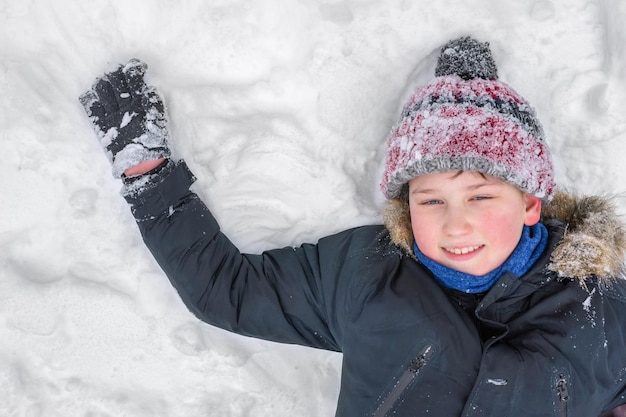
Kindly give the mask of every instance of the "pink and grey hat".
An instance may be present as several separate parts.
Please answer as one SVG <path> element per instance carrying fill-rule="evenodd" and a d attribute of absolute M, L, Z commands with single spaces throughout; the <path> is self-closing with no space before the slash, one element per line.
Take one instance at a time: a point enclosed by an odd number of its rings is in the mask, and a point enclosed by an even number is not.
<path fill-rule="evenodd" d="M 534 110 L 527 101 L 506 84 L 498 79 L 497 68 L 487 43 L 481 43 L 469 37 L 463 37 L 449 42 L 442 48 L 435 72 L 435 78 L 427 85 L 417 89 L 404 107 L 399 122 L 394 126 L 388 139 L 385 169 L 381 189 L 387 198 L 392 199 L 400 196 L 408 181 L 417 176 L 435 172 L 452 171 L 477 171 L 502 179 L 547 202 L 552 198 L 555 188 L 552 157 L 546 143 L 543 130 Z"/>

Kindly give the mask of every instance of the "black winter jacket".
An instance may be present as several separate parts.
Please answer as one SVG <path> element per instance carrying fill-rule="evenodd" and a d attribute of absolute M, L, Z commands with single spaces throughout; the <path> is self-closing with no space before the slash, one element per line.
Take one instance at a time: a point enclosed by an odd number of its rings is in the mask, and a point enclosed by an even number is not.
<path fill-rule="evenodd" d="M 549 250 L 523 278 L 505 274 L 482 298 L 443 289 L 421 264 L 392 242 L 385 226 L 364 226 L 322 239 L 316 244 L 268 251 L 259 255 L 241 254 L 220 231 L 219 226 L 203 202 L 188 188 L 194 179 L 184 163 L 178 163 L 154 189 L 128 198 L 145 242 L 189 309 L 203 321 L 240 334 L 342 352 L 343 360 L 340 395 L 336 415 L 344 417 L 383 416 L 554 416 L 591 417 L 626 402 L 626 281 L 619 280 L 609 287 L 589 279 L 586 287 L 546 270 L 552 250 L 564 236 L 563 224 L 554 220 L 545 222 L 550 232 Z"/>

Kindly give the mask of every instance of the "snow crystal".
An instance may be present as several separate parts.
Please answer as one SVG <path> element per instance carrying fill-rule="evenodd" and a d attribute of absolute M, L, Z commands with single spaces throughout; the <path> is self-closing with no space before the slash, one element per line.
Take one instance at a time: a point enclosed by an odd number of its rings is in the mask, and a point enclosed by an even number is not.
<path fill-rule="evenodd" d="M 586 299 L 582 302 L 583 309 L 587 314 L 587 319 L 593 328 L 596 326 L 596 313 L 595 309 L 592 309 L 592 298 L 596 291 L 596 288 L 594 288 Z"/>
<path fill-rule="evenodd" d="M 132 121 L 133 117 L 137 116 L 137 113 L 134 113 L 130 114 L 127 112 L 125 112 L 119 127 L 122 128 L 129 124 Z"/>
<path fill-rule="evenodd" d="M 590 312 L 592 297 L 592 295 L 589 295 L 583 302 L 582 304 L 585 311 Z"/>

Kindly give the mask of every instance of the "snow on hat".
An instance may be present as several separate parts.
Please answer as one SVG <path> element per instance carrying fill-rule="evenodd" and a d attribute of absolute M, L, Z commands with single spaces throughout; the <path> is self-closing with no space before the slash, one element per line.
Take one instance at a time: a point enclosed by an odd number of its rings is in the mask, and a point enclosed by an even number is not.
<path fill-rule="evenodd" d="M 527 101 L 506 84 L 498 79 L 497 68 L 487 43 L 481 43 L 469 37 L 464 37 L 449 42 L 442 48 L 435 72 L 435 78 L 428 84 L 417 89 L 404 107 L 399 121 L 393 128 L 388 139 L 385 169 L 381 189 L 388 199 L 399 197 L 405 185 L 414 177 L 430 173 L 448 171 L 477 171 L 502 179 L 547 202 L 551 199 L 555 188 L 552 157 L 546 143 L 543 130 L 534 110 Z"/>

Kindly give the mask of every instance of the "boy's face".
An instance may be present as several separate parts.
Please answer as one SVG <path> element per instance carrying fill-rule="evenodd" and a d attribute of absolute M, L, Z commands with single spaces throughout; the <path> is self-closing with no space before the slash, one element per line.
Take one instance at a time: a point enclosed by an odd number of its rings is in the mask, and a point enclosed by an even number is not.
<path fill-rule="evenodd" d="M 541 209 L 541 199 L 524 193 L 514 186 L 494 177 L 474 172 L 441 172 L 419 176 L 409 181 L 409 203 L 412 228 L 417 245 L 421 252 L 429 258 L 441 264 L 459 271 L 479 276 L 489 273 L 505 262 L 518 244 L 524 225 L 533 225 L 539 221 Z"/>

